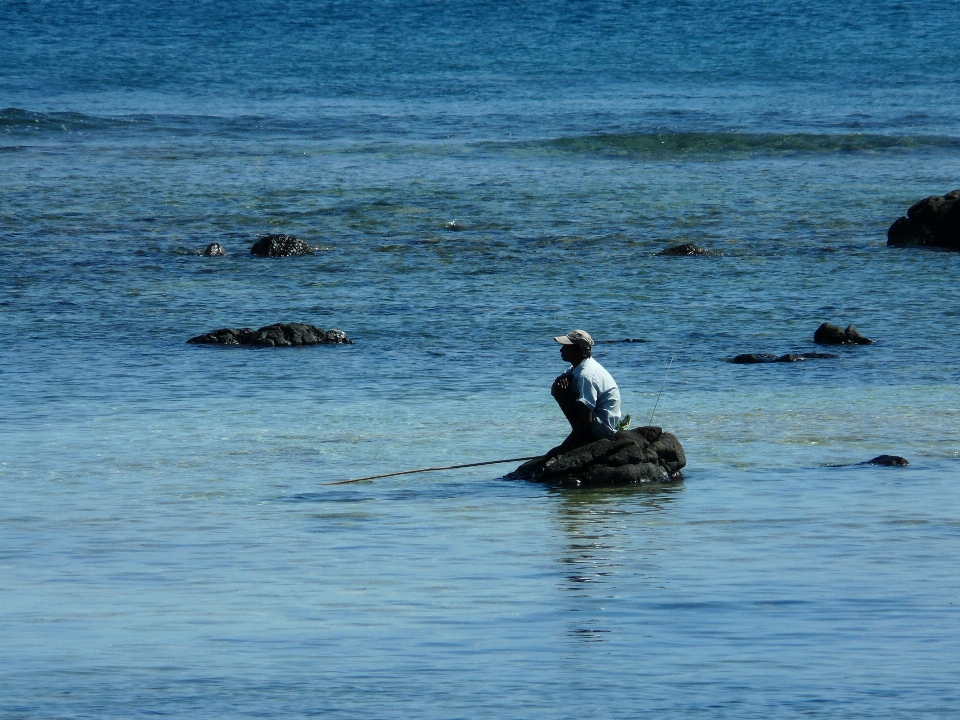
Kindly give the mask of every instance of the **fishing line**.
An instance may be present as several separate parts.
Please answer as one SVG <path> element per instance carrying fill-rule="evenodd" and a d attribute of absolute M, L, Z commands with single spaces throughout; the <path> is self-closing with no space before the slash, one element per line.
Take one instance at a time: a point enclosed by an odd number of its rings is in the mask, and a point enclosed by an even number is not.
<path fill-rule="evenodd" d="M 672 355 L 659 392 L 652 412 L 649 420 L 647 425 L 651 425 L 659 400 L 664 388 L 667 377 L 675 357 L 676 354 Z"/>

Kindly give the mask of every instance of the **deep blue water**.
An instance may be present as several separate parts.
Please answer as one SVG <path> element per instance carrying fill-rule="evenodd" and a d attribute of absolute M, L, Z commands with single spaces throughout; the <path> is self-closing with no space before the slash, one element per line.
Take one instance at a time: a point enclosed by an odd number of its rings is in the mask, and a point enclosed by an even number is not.
<path fill-rule="evenodd" d="M 917 199 L 960 187 L 960 6 L 908 2 L 630 3 L 33 3 L 0 1 L 0 717 L 599 717 L 954 717 L 960 709 L 956 554 L 960 551 L 960 368 L 958 254 L 885 247 L 886 228 Z M 323 482 L 399 469 L 538 454 L 562 439 L 565 424 L 548 391 L 563 366 L 550 336 L 586 327 L 635 420 L 646 424 L 672 357 L 654 421 L 679 436 L 687 452 L 686 482 L 668 490 L 559 491 L 500 478 L 510 464 L 329 488 Z M 256 350 L 185 345 L 185 339 L 214 329 L 300 320 L 347 331 L 354 346 Z M 820 322 L 853 323 L 877 345 L 837 349 L 838 359 L 757 367 L 728 363 L 739 352 L 807 352 Z M 312 257 L 266 260 L 247 253 L 259 233 L 291 232 L 324 249 Z M 708 247 L 722 257 L 657 258 L 658 250 L 685 241 Z M 907 456 L 907 469 L 855 465 L 883 452 Z M 227 246 L 224 259 L 197 255 L 209 241 Z"/>

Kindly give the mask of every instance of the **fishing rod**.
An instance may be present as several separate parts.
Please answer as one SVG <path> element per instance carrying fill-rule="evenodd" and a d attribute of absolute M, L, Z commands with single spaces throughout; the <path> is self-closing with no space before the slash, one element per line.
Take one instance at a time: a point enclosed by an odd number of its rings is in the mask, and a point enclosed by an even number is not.
<path fill-rule="evenodd" d="M 380 474 L 345 480 L 323 483 L 321 484 L 327 486 L 347 484 L 383 478 L 434 471 L 450 470 L 514 462 L 525 461 L 539 458 L 543 456 L 532 456 L 528 457 L 524 457 L 487 461 L 455 465 L 431 467 Z"/>
<path fill-rule="evenodd" d="M 663 391 L 668 374 L 672 366 L 672 365 L 676 354 L 672 355 L 659 392 L 652 412 L 649 420 L 647 425 L 651 425 L 657 407 L 659 402 L 660 397 Z"/>
<path fill-rule="evenodd" d="M 367 476 L 345 480 L 323 483 L 324 486 L 335 486 L 391 477 L 428 472 L 450 470 L 532 460 L 543 456 L 530 456 L 505 459 L 444 466 L 429 467 Z M 671 359 L 666 372 L 652 412 L 648 424 L 652 423 L 653 418 L 665 385 L 666 380 L 675 358 L 675 354 Z"/>

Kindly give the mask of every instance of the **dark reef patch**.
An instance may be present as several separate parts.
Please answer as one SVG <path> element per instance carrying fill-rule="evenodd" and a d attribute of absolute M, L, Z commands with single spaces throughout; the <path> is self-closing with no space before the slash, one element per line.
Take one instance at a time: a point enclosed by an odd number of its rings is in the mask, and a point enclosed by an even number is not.
<path fill-rule="evenodd" d="M 272 234 L 260 237 L 250 248 L 250 254 L 262 257 L 284 257 L 310 255 L 315 254 L 315 249 L 303 240 L 293 235 L 283 234 Z"/>
<path fill-rule="evenodd" d="M 191 338 L 186 343 L 193 344 L 242 345 L 260 347 L 284 347 L 323 344 L 354 344 L 343 331 L 336 329 L 324 330 L 313 325 L 298 323 L 277 323 L 254 330 L 250 328 L 224 328 Z"/>
<path fill-rule="evenodd" d="M 856 344 L 863 345 L 870 344 L 874 344 L 875 341 L 865 337 L 859 333 L 853 325 L 848 325 L 846 330 L 827 322 L 823 322 L 817 329 L 814 334 L 814 342 L 818 344 L 833 345 Z"/>
<path fill-rule="evenodd" d="M 708 250 L 695 245 L 691 243 L 683 244 L 667 248 L 655 254 L 658 256 L 720 256 L 721 253 Z"/>
<path fill-rule="evenodd" d="M 775 363 L 798 362 L 813 359 L 837 359 L 839 356 L 831 354 L 814 352 L 801 354 L 791 353 L 781 355 L 777 355 L 769 353 L 750 353 L 738 355 L 729 362 L 736 364 L 754 364 Z"/>
<path fill-rule="evenodd" d="M 868 464 L 873 465 L 889 467 L 897 467 L 908 466 L 909 462 L 904 458 L 900 456 L 890 455 L 885 454 L 876 457 L 870 460 L 860 464 L 864 465 Z"/>

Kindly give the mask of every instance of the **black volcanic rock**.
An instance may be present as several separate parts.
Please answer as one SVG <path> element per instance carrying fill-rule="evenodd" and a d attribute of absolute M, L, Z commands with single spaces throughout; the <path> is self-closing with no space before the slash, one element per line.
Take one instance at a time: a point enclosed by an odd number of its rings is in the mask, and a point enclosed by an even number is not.
<path fill-rule="evenodd" d="M 790 353 L 778 356 L 770 353 L 750 353 L 738 355 L 729 362 L 736 364 L 755 364 L 785 362 L 797 362 L 812 359 L 835 359 L 840 356 L 824 353 L 808 353 L 800 354 Z"/>
<path fill-rule="evenodd" d="M 900 456 L 889 455 L 883 454 L 861 464 L 866 464 L 890 467 L 908 466 L 909 462 L 904 458 Z"/>
<path fill-rule="evenodd" d="M 658 256 L 714 256 L 719 254 L 697 246 L 691 243 L 684 244 L 667 248 L 657 253 Z"/>
<path fill-rule="evenodd" d="M 658 427 L 647 426 L 629 430 L 623 430 L 608 438 L 595 441 L 548 460 L 539 458 L 526 462 L 506 477 L 513 479 L 523 479 L 565 487 L 577 487 L 631 484 L 669 483 L 682 481 L 682 469 L 686 463 L 683 449 L 676 437 Z"/>
<path fill-rule="evenodd" d="M 298 323 L 277 323 L 254 330 L 249 328 L 224 328 L 189 339 L 186 343 L 193 344 L 243 345 L 261 347 L 283 347 L 322 344 L 354 344 L 342 330 L 334 329 L 325 331 L 313 325 Z"/>
<path fill-rule="evenodd" d="M 960 190 L 955 190 L 942 196 L 930 196 L 919 201 L 908 209 L 907 215 L 896 220 L 888 230 L 888 246 L 913 246 L 941 248 L 960 251 Z"/>
<path fill-rule="evenodd" d="M 769 353 L 746 353 L 735 356 L 730 362 L 737 364 L 755 364 L 777 362 L 779 357 L 779 356 Z"/>
<path fill-rule="evenodd" d="M 211 243 L 200 253 L 204 256 L 211 257 L 216 257 L 225 256 L 226 252 L 224 247 L 218 243 Z"/>
<path fill-rule="evenodd" d="M 845 329 L 827 322 L 823 322 L 814 333 L 814 342 L 818 344 L 834 345 L 851 344 L 873 344 L 874 341 L 861 335 L 854 326 L 850 325 Z"/>
<path fill-rule="evenodd" d="M 285 234 L 273 234 L 260 237 L 251 247 L 250 253 L 262 257 L 283 257 L 307 255 L 311 255 L 315 252 L 314 248 L 304 241 L 296 236 Z"/>

